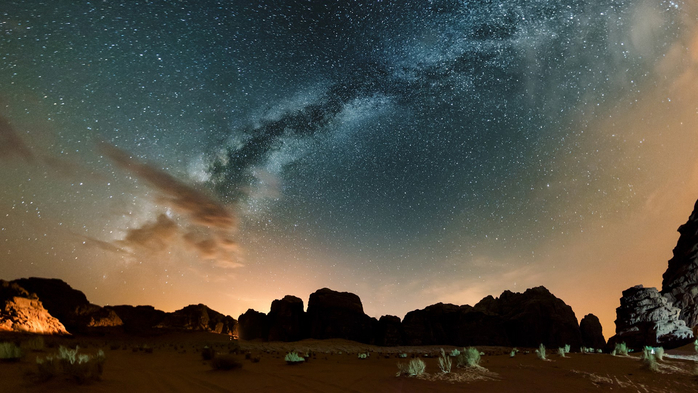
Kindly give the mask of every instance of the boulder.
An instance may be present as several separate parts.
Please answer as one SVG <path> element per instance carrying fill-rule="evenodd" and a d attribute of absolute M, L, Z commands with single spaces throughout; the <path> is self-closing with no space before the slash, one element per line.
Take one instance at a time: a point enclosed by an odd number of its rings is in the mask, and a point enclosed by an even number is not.
<path fill-rule="evenodd" d="M 51 315 L 44 307 L 42 303 L 35 294 L 29 292 L 17 284 L 0 280 L 0 331 L 19 332 L 25 332 L 43 334 L 68 334 L 67 330 L 59 320 Z"/>
<path fill-rule="evenodd" d="M 666 297 L 662 296 L 656 288 L 645 288 L 641 284 L 623 291 L 623 296 L 620 300 L 621 305 L 617 308 L 616 335 L 609 340 L 609 344 L 624 342 L 631 348 L 640 348 L 644 346 L 662 346 L 666 348 L 671 348 L 683 345 L 693 340 L 693 333 L 679 317 L 681 310 L 673 306 Z"/>
<path fill-rule="evenodd" d="M 71 332 L 87 333 L 95 328 L 114 327 L 121 326 L 123 323 L 117 314 L 100 306 L 91 304 L 82 292 L 73 288 L 62 280 L 31 277 L 13 281 L 29 292 L 36 294 L 50 313 L 61 321 L 66 328 Z"/>
<path fill-rule="evenodd" d="M 105 309 L 113 311 L 118 315 L 123 322 L 124 331 L 128 333 L 139 334 L 146 334 L 153 333 L 153 329 L 159 324 L 161 323 L 167 314 L 163 311 L 156 309 L 151 306 L 141 306 L 119 305 L 117 306 L 106 306 Z"/>
<path fill-rule="evenodd" d="M 272 302 L 271 309 L 267 317 L 269 329 L 268 341 L 297 341 L 306 338 L 303 328 L 305 324 L 305 314 L 302 299 L 294 296 L 287 295 L 281 300 L 275 300 Z"/>
<path fill-rule="evenodd" d="M 378 321 L 375 334 L 375 344 L 382 346 L 396 346 L 403 345 L 405 341 L 405 334 L 399 317 L 390 315 L 383 315 Z"/>
<path fill-rule="evenodd" d="M 364 313 L 360 298 L 356 294 L 345 292 L 338 292 L 324 287 L 310 295 L 307 314 L 309 337 L 318 339 L 337 338 L 352 340 L 364 343 L 372 343 L 374 339 L 374 326 L 378 322 Z"/>
<path fill-rule="evenodd" d="M 679 318 L 684 321 L 690 329 L 698 324 L 698 201 L 687 222 L 678 228 L 680 236 L 676 246 L 673 250 L 673 257 L 669 260 L 667 269 L 663 275 L 662 288 L 661 293 L 676 307 L 680 309 Z"/>
<path fill-rule="evenodd" d="M 174 312 L 166 314 L 162 321 L 155 327 L 165 329 L 185 330 L 194 331 L 203 331 L 215 333 L 232 335 L 237 332 L 237 321 L 233 318 L 217 312 L 202 304 L 190 305 Z"/>
<path fill-rule="evenodd" d="M 238 330 L 239 338 L 243 340 L 251 340 L 258 339 L 267 340 L 269 333 L 269 328 L 267 315 L 249 308 L 246 312 L 238 317 Z"/>
<path fill-rule="evenodd" d="M 487 297 L 474 306 L 474 310 L 479 311 L 487 315 L 497 316 L 502 319 L 507 337 L 511 346 L 536 347 L 542 343 L 548 347 L 560 347 L 567 345 L 578 349 L 581 345 L 581 334 L 577 320 L 572 308 L 563 301 L 552 294 L 543 286 L 528 289 L 523 293 L 514 293 L 510 291 L 504 291 L 499 298 Z"/>
<path fill-rule="evenodd" d="M 583 317 L 580 323 L 580 328 L 582 343 L 582 345 L 588 348 L 601 349 L 605 347 L 606 341 L 602 333 L 602 326 L 598 318 L 593 314 L 588 314 Z"/>

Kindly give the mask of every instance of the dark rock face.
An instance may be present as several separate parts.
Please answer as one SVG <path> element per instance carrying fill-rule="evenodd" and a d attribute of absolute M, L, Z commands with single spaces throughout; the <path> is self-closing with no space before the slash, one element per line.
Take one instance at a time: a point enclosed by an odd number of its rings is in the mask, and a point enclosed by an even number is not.
<path fill-rule="evenodd" d="M 601 349 L 605 347 L 606 341 L 602 333 L 602 327 L 598 318 L 592 314 L 588 314 L 580 321 L 580 329 L 582 341 L 582 345 L 588 348 Z"/>
<path fill-rule="evenodd" d="M 681 310 L 679 316 L 690 329 L 698 324 L 698 201 L 687 222 L 678 229 L 680 236 L 676 246 L 673 250 L 673 257 L 668 263 L 668 267 L 663 276 L 662 287 L 661 291 L 673 305 Z"/>
<path fill-rule="evenodd" d="M 307 314 L 310 337 L 318 339 L 335 338 L 341 338 L 371 344 L 374 340 L 373 328 L 377 321 L 373 318 L 368 317 L 363 311 L 362 303 L 357 295 L 346 292 L 339 292 L 324 288 L 310 295 Z"/>
<path fill-rule="evenodd" d="M 396 316 L 386 315 L 379 318 L 375 334 L 376 339 L 375 340 L 376 345 L 385 346 L 395 346 L 402 345 L 405 340 L 404 330 L 402 326 L 400 318 Z"/>
<path fill-rule="evenodd" d="M 0 280 L 0 331 L 21 332 L 26 332 L 42 334 L 68 334 L 62 323 L 45 309 L 42 303 L 35 294 L 30 293 L 16 283 Z"/>
<path fill-rule="evenodd" d="M 297 297 L 288 295 L 280 300 L 273 300 L 270 312 L 268 316 L 269 330 L 268 341 L 296 341 L 305 338 L 306 333 L 303 329 L 305 322 L 305 313 L 303 307 L 303 301 Z"/>
<path fill-rule="evenodd" d="M 579 348 L 581 344 L 581 335 L 576 317 L 571 307 L 545 289 L 543 286 L 529 289 L 522 293 L 514 293 L 510 291 L 504 291 L 498 299 L 488 296 L 475 305 L 474 309 L 488 315 L 499 316 L 503 321 L 504 329 L 509 340 L 510 346 L 536 347 L 541 343 L 548 347 L 561 347 L 565 345 L 570 345 L 574 348 Z"/>
<path fill-rule="evenodd" d="M 234 318 L 219 313 L 202 304 L 190 305 L 174 312 L 167 314 L 161 322 L 155 327 L 159 328 L 198 331 L 206 331 L 221 334 L 227 334 L 232 335 L 237 332 L 237 322 Z"/>
<path fill-rule="evenodd" d="M 410 345 L 456 345 L 460 346 L 481 345 L 508 345 L 509 343 L 502 320 L 499 316 L 486 314 L 475 310 L 469 305 L 459 306 L 448 304 L 439 303 L 427 307 L 422 310 L 416 310 L 408 313 L 405 317 L 402 324 L 405 334 L 405 344 Z"/>
<path fill-rule="evenodd" d="M 151 306 L 139 306 L 121 305 L 119 306 L 108 306 L 104 309 L 112 310 L 120 317 L 123 322 L 124 331 L 128 333 L 141 334 L 151 333 L 155 326 L 161 323 L 167 314 L 164 311 L 158 310 Z"/>
<path fill-rule="evenodd" d="M 247 340 L 262 339 L 267 340 L 269 333 L 269 327 L 267 315 L 249 308 L 246 312 L 238 317 L 238 334 L 240 339 Z"/>
<path fill-rule="evenodd" d="M 624 342 L 632 348 L 639 348 L 645 346 L 661 346 L 668 348 L 684 345 L 693 339 L 692 331 L 688 328 L 683 320 L 679 319 L 680 309 L 673 307 L 669 301 L 654 288 L 645 288 L 641 284 L 623 291 L 623 296 L 620 300 L 621 305 L 617 308 L 616 335 L 610 339 L 613 343 Z"/>
<path fill-rule="evenodd" d="M 116 313 L 90 303 L 82 292 L 73 288 L 62 280 L 31 277 L 13 281 L 30 292 L 37 294 L 48 311 L 54 316 L 59 319 L 70 332 L 84 333 L 96 328 L 121 326 L 123 323 Z"/>

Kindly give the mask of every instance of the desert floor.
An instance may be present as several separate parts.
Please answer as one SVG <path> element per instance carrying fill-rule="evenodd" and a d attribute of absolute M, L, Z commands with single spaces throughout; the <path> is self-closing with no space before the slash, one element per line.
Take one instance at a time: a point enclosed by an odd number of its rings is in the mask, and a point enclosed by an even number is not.
<path fill-rule="evenodd" d="M 626 357 L 604 354 L 588 354 L 572 353 L 562 358 L 549 349 L 548 362 L 538 359 L 532 349 L 519 348 L 520 352 L 513 358 L 509 355 L 511 348 L 479 347 L 485 353 L 481 365 L 487 370 L 459 369 L 454 366 L 451 374 L 441 374 L 438 365 L 439 346 L 419 347 L 377 347 L 344 340 L 307 340 L 291 343 L 243 341 L 229 341 L 229 337 L 211 334 L 185 333 L 181 334 L 166 334 L 151 338 L 117 337 L 45 338 L 44 349 L 27 350 L 20 362 L 0 363 L 0 392 L 239 392 L 454 392 L 585 392 L 610 390 L 624 392 L 698 392 L 698 379 L 693 371 L 698 360 L 692 345 L 668 351 L 657 373 L 643 368 L 638 353 Z M 35 380 L 36 357 L 44 357 L 57 351 L 58 345 L 74 347 L 79 344 L 81 353 L 92 354 L 103 348 L 107 359 L 101 380 L 80 385 L 60 377 L 41 383 Z M 242 364 L 242 368 L 229 371 L 214 371 L 208 362 L 202 359 L 201 350 L 206 344 L 225 354 L 238 347 L 236 355 Z M 422 358 L 426 364 L 426 375 L 422 377 L 396 377 L 398 362 L 408 362 L 413 356 Z M 311 353 L 309 361 L 298 365 L 286 365 L 283 355 L 292 350 Z M 22 341 L 28 337 L 0 336 L 0 341 Z M 368 359 L 359 359 L 357 353 L 369 351 Z M 398 353 L 408 353 L 408 359 L 398 359 Z M 455 347 L 444 347 L 448 352 Z"/>

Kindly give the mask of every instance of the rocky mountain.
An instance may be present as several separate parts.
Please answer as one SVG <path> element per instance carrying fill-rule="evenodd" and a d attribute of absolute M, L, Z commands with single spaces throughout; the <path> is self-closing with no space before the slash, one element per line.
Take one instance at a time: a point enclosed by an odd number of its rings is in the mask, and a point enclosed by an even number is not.
<path fill-rule="evenodd" d="M 598 318 L 592 314 L 586 314 L 580 322 L 580 328 L 582 343 L 582 345 L 588 348 L 601 349 L 605 347 L 606 341 L 602 332 L 602 326 Z"/>
<path fill-rule="evenodd" d="M 661 295 L 656 288 L 645 288 L 641 284 L 623 291 L 623 296 L 620 300 L 621 304 L 617 309 L 616 330 L 616 335 L 609 339 L 609 345 L 624 342 L 631 348 L 640 348 L 644 346 L 661 346 L 669 348 L 683 345 L 693 340 L 692 331 L 686 325 L 684 321 L 679 318 L 681 310 L 671 304 L 666 297 Z"/>
<path fill-rule="evenodd" d="M 679 318 L 684 321 L 690 329 L 698 324 L 698 201 L 687 222 L 678 228 L 680 236 L 676 246 L 673 250 L 673 257 L 669 260 L 667 269 L 663 275 L 662 288 L 661 293 L 676 307 L 680 309 Z"/>
<path fill-rule="evenodd" d="M 36 295 L 27 291 L 16 283 L 0 280 L 0 331 L 21 332 L 25 332 L 43 334 L 68 334 L 67 330 L 59 320 L 51 315 L 44 307 L 42 303 Z"/>
<path fill-rule="evenodd" d="M 202 304 L 190 305 L 183 308 L 172 313 L 167 313 L 159 324 L 155 328 L 196 331 L 203 331 L 230 335 L 237 334 L 237 321 L 231 317 L 217 312 Z"/>
<path fill-rule="evenodd" d="M 347 292 L 338 292 L 324 287 L 310 295 L 307 312 L 308 336 L 315 339 L 340 338 L 371 344 L 374 340 L 374 325 L 378 322 L 364 313 L 360 298 L 355 294 Z"/>

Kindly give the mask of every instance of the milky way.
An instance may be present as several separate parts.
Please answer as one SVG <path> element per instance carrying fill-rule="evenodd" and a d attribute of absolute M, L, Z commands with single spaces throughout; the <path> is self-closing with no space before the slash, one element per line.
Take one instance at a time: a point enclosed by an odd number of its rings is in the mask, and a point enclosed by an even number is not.
<path fill-rule="evenodd" d="M 398 314 L 439 301 L 472 304 L 484 296 L 543 284 L 572 305 L 579 317 L 591 311 L 602 317 L 607 337 L 620 291 L 634 284 L 657 285 L 676 238 L 674 230 L 689 214 L 695 199 L 696 93 L 696 8 L 686 1 L 345 1 L 294 1 L 67 2 L 8 1 L 0 9 L 0 136 L 2 233 L 0 277 L 7 279 L 30 275 L 62 277 L 100 303 L 151 303 L 169 309 L 200 301 L 235 316 L 249 307 L 264 310 L 273 299 L 290 293 L 302 297 L 323 286 L 359 293 L 370 315 Z"/>

